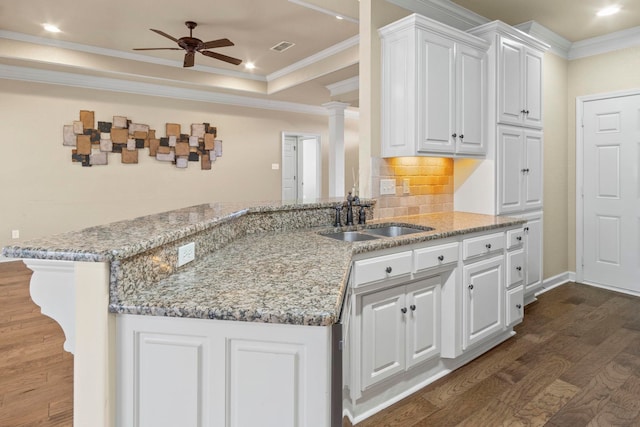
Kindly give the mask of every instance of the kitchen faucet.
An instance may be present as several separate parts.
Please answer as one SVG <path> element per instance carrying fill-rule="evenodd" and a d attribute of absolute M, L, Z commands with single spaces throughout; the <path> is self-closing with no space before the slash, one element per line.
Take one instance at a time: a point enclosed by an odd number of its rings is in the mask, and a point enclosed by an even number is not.
<path fill-rule="evenodd" d="M 358 196 L 352 196 L 352 192 L 348 192 L 348 197 L 347 195 L 346 202 L 347 212 L 345 226 L 350 226 L 354 225 L 354 221 L 353 206 L 356 205 L 360 207 L 360 210 L 358 216 L 358 224 L 366 224 L 366 215 L 365 208 L 370 206 L 368 205 L 362 205 Z M 335 206 L 336 211 L 335 216 L 334 227 L 342 227 L 341 218 L 341 214 L 342 210 L 345 206 L 344 202 L 339 204 Z"/>

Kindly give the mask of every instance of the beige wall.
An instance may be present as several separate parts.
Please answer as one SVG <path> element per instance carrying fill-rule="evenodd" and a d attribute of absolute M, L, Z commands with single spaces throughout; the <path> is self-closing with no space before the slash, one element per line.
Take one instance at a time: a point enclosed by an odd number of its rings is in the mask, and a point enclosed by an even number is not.
<path fill-rule="evenodd" d="M 0 247 L 17 241 L 11 239 L 11 230 L 19 228 L 22 240 L 211 201 L 272 200 L 281 198 L 281 170 L 272 170 L 271 164 L 281 162 L 281 132 L 286 130 L 321 134 L 323 146 L 323 191 L 326 196 L 328 185 L 327 151 L 328 137 L 328 117 L 245 108 L 43 84 L 38 84 L 0 79 L 0 126 L 2 137 L 0 141 L 0 201 Z M 62 126 L 76 120 L 81 109 L 94 110 L 97 121 L 110 121 L 113 115 L 125 115 L 136 122 L 148 124 L 164 137 L 164 125 L 168 122 L 180 123 L 184 128 L 192 123 L 209 122 L 218 128 L 218 137 L 224 141 L 224 155 L 213 164 L 211 171 L 200 170 L 199 164 L 191 163 L 188 169 L 177 169 L 172 165 L 148 157 L 146 149 L 141 151 L 138 165 L 122 165 L 118 154 L 109 154 L 109 166 L 82 167 L 71 161 L 71 147 L 62 146 Z M 345 124 L 346 176 L 350 178 L 352 169 L 358 170 L 358 121 L 347 119 Z"/>
<path fill-rule="evenodd" d="M 551 53 L 546 53 L 544 60 L 543 91 L 544 101 L 544 198 L 544 257 L 543 262 L 545 279 L 566 272 L 568 268 L 567 241 L 567 201 L 568 187 L 566 169 L 567 171 L 567 114 L 566 110 L 567 96 L 568 61 Z"/>
<path fill-rule="evenodd" d="M 575 245 L 576 237 L 576 202 L 576 102 L 576 98 L 581 96 L 605 93 L 631 89 L 640 89 L 640 46 L 570 61 L 568 68 L 568 90 L 567 109 L 568 121 L 567 148 L 568 166 L 567 171 L 568 193 L 568 271 L 576 271 L 576 249 Z M 545 127 L 547 118 L 545 116 Z"/>

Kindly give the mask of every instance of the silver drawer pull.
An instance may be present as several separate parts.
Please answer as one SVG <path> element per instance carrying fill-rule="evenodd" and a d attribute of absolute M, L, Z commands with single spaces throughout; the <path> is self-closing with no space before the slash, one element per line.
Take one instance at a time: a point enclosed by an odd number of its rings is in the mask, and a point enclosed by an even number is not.
<path fill-rule="evenodd" d="M 438 259 L 441 263 L 444 259 L 444 256 L 443 255 L 439 255 L 441 256 L 438 256 Z"/>
<path fill-rule="evenodd" d="M 492 245 L 490 243 L 485 245 L 487 249 L 491 249 Z"/>
<path fill-rule="evenodd" d="M 404 314 L 408 313 L 407 312 L 407 308 L 406 307 L 402 307 L 404 308 L 401 308 L 401 312 Z"/>
<path fill-rule="evenodd" d="M 386 272 L 386 273 L 390 274 L 392 272 L 392 268 L 393 267 L 389 266 L 388 267 L 387 266 L 385 270 Z"/>

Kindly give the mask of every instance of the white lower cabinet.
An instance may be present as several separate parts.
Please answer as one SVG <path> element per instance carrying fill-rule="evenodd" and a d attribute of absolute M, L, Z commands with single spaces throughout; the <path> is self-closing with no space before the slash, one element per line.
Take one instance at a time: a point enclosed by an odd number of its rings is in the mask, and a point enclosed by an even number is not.
<path fill-rule="evenodd" d="M 504 329 L 504 295 L 505 291 L 504 282 L 504 254 L 470 264 L 463 267 L 463 291 L 464 295 L 463 302 L 463 351 Z"/>
<path fill-rule="evenodd" d="M 431 278 L 362 295 L 358 299 L 362 316 L 361 329 L 361 354 L 362 358 L 361 383 L 363 390 L 411 367 L 439 355 L 440 349 L 440 294 L 441 288 L 440 275 Z"/>
<path fill-rule="evenodd" d="M 116 319 L 118 347 L 117 364 L 117 425 L 125 427 L 184 427 L 307 426 L 329 427 L 330 423 L 331 327 L 254 323 L 250 322 L 176 318 L 154 316 L 118 315 Z"/>

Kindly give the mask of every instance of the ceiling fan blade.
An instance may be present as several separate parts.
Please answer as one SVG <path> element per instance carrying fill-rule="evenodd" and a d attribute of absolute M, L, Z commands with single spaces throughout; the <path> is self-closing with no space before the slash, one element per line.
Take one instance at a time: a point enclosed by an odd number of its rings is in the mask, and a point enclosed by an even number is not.
<path fill-rule="evenodd" d="M 148 50 L 182 50 L 182 48 L 135 48 L 132 50 L 139 50 L 137 51 Z"/>
<path fill-rule="evenodd" d="M 207 51 L 200 51 L 203 55 L 207 56 L 226 62 L 236 65 L 242 64 L 242 60 L 224 55 L 215 52 Z"/>
<path fill-rule="evenodd" d="M 186 67 L 192 67 L 194 66 L 194 62 L 195 52 L 187 52 L 185 55 L 184 59 L 184 63 L 183 66 Z"/>
<path fill-rule="evenodd" d="M 175 38 L 160 30 L 154 29 L 149 29 L 152 31 L 169 39 L 177 43 L 178 43 L 178 39 Z"/>
<path fill-rule="evenodd" d="M 205 42 L 202 49 L 208 49 L 221 47 L 234 46 L 234 43 L 232 42 L 228 39 L 224 38 L 225 39 L 221 39 Z"/>

